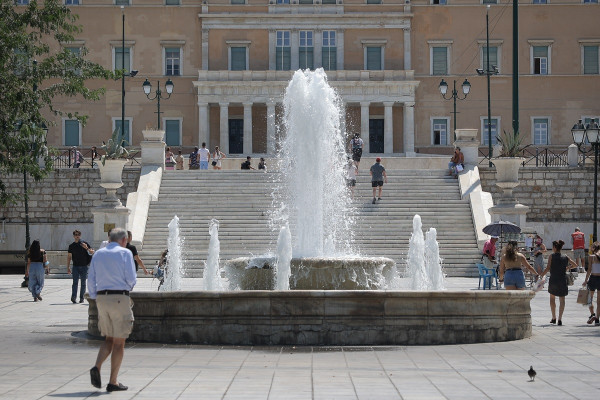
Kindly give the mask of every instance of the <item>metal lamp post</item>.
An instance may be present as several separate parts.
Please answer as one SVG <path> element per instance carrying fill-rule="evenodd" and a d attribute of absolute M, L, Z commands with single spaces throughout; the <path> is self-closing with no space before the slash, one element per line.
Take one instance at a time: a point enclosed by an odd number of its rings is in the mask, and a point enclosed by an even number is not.
<path fill-rule="evenodd" d="M 491 122 L 491 94 L 490 75 L 497 75 L 499 72 L 497 66 L 494 65 L 490 66 L 489 45 L 489 12 L 490 6 L 486 5 L 486 69 L 476 69 L 478 76 L 486 75 L 487 79 L 487 100 L 488 116 L 487 120 L 488 140 L 488 149 L 489 167 L 492 167 L 492 160 L 491 162 L 493 151 L 492 145 Z"/>
<path fill-rule="evenodd" d="M 591 119 L 591 121 L 585 128 L 581 120 L 573 126 L 572 131 L 573 140 L 580 150 L 587 141 L 594 149 L 594 189 L 593 232 L 593 238 L 594 242 L 598 240 L 597 231 L 597 225 L 598 217 L 597 213 L 598 209 L 598 161 L 600 142 L 600 128 L 595 119 Z"/>
<path fill-rule="evenodd" d="M 152 86 L 147 77 L 143 84 L 143 88 L 144 92 L 149 100 L 157 100 L 157 128 L 159 131 L 161 126 L 160 119 L 160 113 L 161 115 L 160 106 L 160 102 L 161 98 L 168 99 L 170 98 L 174 87 L 173 82 L 169 78 L 165 84 L 165 89 L 168 96 L 164 98 L 160 86 L 160 81 L 157 82 L 157 86 L 154 97 L 151 97 L 150 95 L 152 88 Z"/>
<path fill-rule="evenodd" d="M 122 35 L 121 58 L 121 66 L 122 70 L 121 83 L 122 94 L 121 121 L 120 138 L 119 143 L 120 145 L 125 134 L 125 76 L 135 77 L 139 71 L 133 70 L 125 74 L 125 63 L 124 65 L 125 57 L 125 21 L 124 6 L 121 6 L 122 16 Z"/>
<path fill-rule="evenodd" d="M 450 97 L 445 97 L 448 90 L 448 85 L 443 78 L 439 85 L 439 89 L 442 96 L 445 100 L 453 100 L 453 124 L 454 140 L 456 140 L 456 127 L 457 129 L 456 116 L 457 112 L 456 108 L 456 104 L 457 100 L 465 100 L 468 95 L 470 91 L 471 85 L 466 78 L 462 84 L 462 90 L 465 97 L 460 97 L 456 88 L 456 80 L 453 81 L 453 89 Z"/>

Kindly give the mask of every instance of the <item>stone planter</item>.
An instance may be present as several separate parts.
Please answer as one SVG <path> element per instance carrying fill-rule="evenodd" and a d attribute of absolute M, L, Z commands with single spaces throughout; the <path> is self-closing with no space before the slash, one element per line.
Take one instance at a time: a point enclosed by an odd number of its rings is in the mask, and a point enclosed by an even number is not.
<path fill-rule="evenodd" d="M 155 165 L 161 166 L 164 170 L 165 164 L 165 149 L 166 145 L 164 140 L 165 130 L 154 130 L 148 129 L 142 131 L 144 139 L 141 143 L 142 166 L 150 165 L 157 166 Z"/>
<path fill-rule="evenodd" d="M 519 170 L 524 158 L 518 157 L 500 157 L 492 159 L 492 160 L 496 168 L 496 185 L 501 188 L 502 192 L 500 199 L 500 203 L 508 203 L 506 202 L 516 203 L 516 200 L 513 195 L 513 189 L 519 185 Z"/>
<path fill-rule="evenodd" d="M 100 172 L 101 180 L 100 185 L 107 190 L 107 194 L 103 201 L 108 205 L 118 206 L 122 206 L 122 205 L 116 194 L 117 189 L 123 186 L 122 177 L 122 172 L 127 160 L 125 159 L 106 159 L 104 165 L 100 162 L 98 165 Z"/>
<path fill-rule="evenodd" d="M 142 131 L 143 137 L 145 141 L 158 142 L 164 141 L 163 140 L 165 132 L 166 131 L 162 130 L 147 129 Z"/>

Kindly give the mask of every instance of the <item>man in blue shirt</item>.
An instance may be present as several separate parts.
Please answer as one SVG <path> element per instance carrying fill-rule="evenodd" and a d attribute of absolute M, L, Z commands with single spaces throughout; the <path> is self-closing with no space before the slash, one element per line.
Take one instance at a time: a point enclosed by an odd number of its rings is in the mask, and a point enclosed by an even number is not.
<path fill-rule="evenodd" d="M 99 389 L 101 385 L 100 369 L 104 361 L 111 355 L 111 370 L 109 383 L 106 388 L 108 392 L 128 390 L 126 386 L 118 382 L 117 378 L 124 353 L 124 347 L 126 339 L 132 331 L 134 318 L 132 310 L 133 304 L 128 294 L 136 284 L 136 273 L 132 253 L 125 247 L 127 243 L 127 232 L 120 228 L 114 228 L 110 233 L 110 241 L 108 245 L 96 252 L 90 265 L 88 280 L 89 297 L 96 300 L 98 312 L 98 327 L 102 335 L 106 337 L 104 342 L 100 348 L 95 365 L 90 371 L 91 384 Z"/>

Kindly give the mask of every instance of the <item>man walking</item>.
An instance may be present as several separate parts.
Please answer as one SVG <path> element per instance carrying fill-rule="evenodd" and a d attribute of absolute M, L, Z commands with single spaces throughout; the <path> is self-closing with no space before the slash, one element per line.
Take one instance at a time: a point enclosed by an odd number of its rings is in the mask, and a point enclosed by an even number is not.
<path fill-rule="evenodd" d="M 67 273 L 72 275 L 73 280 L 72 287 L 72 293 L 71 300 L 73 304 L 77 303 L 78 282 L 81 281 L 81 286 L 80 290 L 79 303 L 83 303 L 86 289 L 86 281 L 88 273 L 88 268 L 94 251 L 89 244 L 81 239 L 81 233 L 78 229 L 73 232 L 74 242 L 70 244 L 68 248 L 67 265 Z M 73 263 L 73 267 L 71 270 L 71 260 Z"/>
<path fill-rule="evenodd" d="M 377 188 L 379 188 L 377 200 L 381 200 L 382 193 L 382 189 L 384 182 L 387 183 L 387 177 L 385 169 L 381 164 L 381 158 L 377 157 L 376 159 L 376 163 L 371 166 L 370 170 L 372 185 L 373 197 L 372 204 L 376 204 L 376 194 Z"/>
<path fill-rule="evenodd" d="M 99 350 L 95 366 L 89 370 L 92 385 L 98 388 L 102 387 L 100 371 L 104 361 L 111 355 L 111 367 L 109 383 L 106 388 L 108 392 L 128 390 L 128 387 L 118 382 L 118 374 L 123 358 L 125 341 L 132 331 L 134 319 L 132 310 L 133 304 L 128 293 L 133 289 L 136 283 L 136 276 L 132 252 L 126 249 L 127 239 L 127 232 L 120 228 L 116 228 L 111 231 L 110 242 L 105 248 L 98 250 L 92 260 L 90 268 L 88 281 L 89 287 L 89 297 L 96 300 L 98 315 L 98 327 L 105 340 Z"/>
<path fill-rule="evenodd" d="M 585 258 L 584 260 L 585 254 L 585 233 L 581 232 L 578 226 L 571 235 L 572 243 L 572 247 L 574 254 L 574 259 L 578 266 L 578 272 L 585 272 Z"/>

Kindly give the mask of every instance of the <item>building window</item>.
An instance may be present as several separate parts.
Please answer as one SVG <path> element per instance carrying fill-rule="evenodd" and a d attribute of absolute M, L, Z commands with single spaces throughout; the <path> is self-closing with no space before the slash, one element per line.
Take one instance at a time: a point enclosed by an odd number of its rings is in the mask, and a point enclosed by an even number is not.
<path fill-rule="evenodd" d="M 299 68 L 303 70 L 306 69 L 314 69 L 313 51 L 314 47 L 313 38 L 313 31 L 299 31 Z"/>
<path fill-rule="evenodd" d="M 230 47 L 230 70 L 235 71 L 248 70 L 247 53 L 247 47 Z"/>
<path fill-rule="evenodd" d="M 165 75 L 170 76 L 181 76 L 181 47 L 164 47 L 165 61 Z"/>
<path fill-rule="evenodd" d="M 497 137 L 499 130 L 499 118 L 495 117 L 492 117 L 491 122 L 491 133 L 492 145 L 497 145 Z M 482 128 L 481 126 L 482 137 L 482 141 L 483 145 L 487 146 L 489 145 L 488 124 L 488 119 L 482 116 L 481 120 Z"/>
<path fill-rule="evenodd" d="M 290 4 L 290 0 L 277 0 L 277 4 Z"/>
<path fill-rule="evenodd" d="M 81 55 L 81 48 L 79 47 L 66 47 L 65 50 L 69 52 L 75 57 L 79 58 Z M 65 69 L 68 71 L 74 72 L 77 76 L 81 74 L 81 70 L 79 69 L 73 68 L 72 66 L 68 66 L 72 63 L 69 63 Z"/>
<path fill-rule="evenodd" d="M 240 5 L 246 4 L 245 0 L 230 0 L 231 2 L 231 4 Z"/>
<path fill-rule="evenodd" d="M 165 0 L 165 5 L 180 5 L 180 0 Z"/>
<path fill-rule="evenodd" d="M 497 0 L 482 0 L 482 4 L 497 4 Z"/>
<path fill-rule="evenodd" d="M 443 5 L 447 4 L 447 0 L 431 0 L 431 4 L 438 5 Z"/>
<path fill-rule="evenodd" d="M 597 46 L 582 46 L 583 50 L 583 74 L 589 74 L 596 75 L 600 73 L 599 69 L 600 62 L 599 53 L 600 46 L 596 45 Z"/>
<path fill-rule="evenodd" d="M 121 117 L 112 117 L 112 130 L 119 129 L 122 134 L 121 138 L 125 140 L 124 146 L 130 146 L 132 145 L 130 137 L 132 118 L 130 117 L 126 117 L 124 123 L 124 129 L 121 129 L 122 123 Z"/>
<path fill-rule="evenodd" d="M 532 73 L 536 75 L 547 75 L 549 72 L 549 46 L 532 46 L 532 54 L 533 62 L 532 69 L 533 67 Z"/>
<path fill-rule="evenodd" d="M 383 70 L 383 46 L 365 46 L 365 70 Z"/>
<path fill-rule="evenodd" d="M 325 70 L 337 70 L 337 58 L 336 35 L 336 31 L 322 31 L 322 65 Z"/>
<path fill-rule="evenodd" d="M 313 0 L 299 0 L 299 4 L 313 4 Z"/>
<path fill-rule="evenodd" d="M 431 75 L 447 75 L 449 70 L 448 63 L 448 58 L 449 48 L 446 46 L 432 46 L 431 49 Z"/>
<path fill-rule="evenodd" d="M 367 4 L 381 4 L 382 2 L 382 0 L 367 0 Z"/>
<path fill-rule="evenodd" d="M 598 2 L 598 0 L 583 0 L 584 5 L 585 4 L 587 3 L 591 4 L 594 3 L 592 4 L 597 4 Z"/>
<path fill-rule="evenodd" d="M 65 0 L 65 5 L 79 5 L 80 3 L 80 1 L 78 0 Z"/>
<path fill-rule="evenodd" d="M 290 31 L 276 31 L 276 70 L 291 70 L 291 52 Z"/>
<path fill-rule="evenodd" d="M 432 145 L 448 145 L 449 143 L 448 136 L 448 132 L 449 118 L 436 118 L 432 120 Z"/>
<path fill-rule="evenodd" d="M 80 142 L 81 136 L 81 126 L 79 120 L 75 120 L 63 119 L 63 146 L 80 146 L 81 140 Z"/>
<path fill-rule="evenodd" d="M 113 48 L 114 54 L 114 70 L 119 70 L 124 69 L 127 74 L 131 69 L 131 47 L 126 47 L 124 48 L 120 46 Z"/>
<path fill-rule="evenodd" d="M 115 5 L 130 5 L 130 1 L 128 0 L 115 0 Z"/>
<path fill-rule="evenodd" d="M 13 72 L 16 76 L 23 76 L 26 72 L 29 65 L 30 61 L 29 57 L 25 50 L 19 49 L 14 49 L 14 59 L 13 63 L 14 67 Z"/>
<path fill-rule="evenodd" d="M 336 0 L 322 0 L 322 4 L 336 4 Z"/>
<path fill-rule="evenodd" d="M 549 118 L 533 118 L 533 145 L 549 145 Z"/>
<path fill-rule="evenodd" d="M 18 5 L 27 5 L 29 4 L 29 0 L 15 0 L 15 4 Z"/>
<path fill-rule="evenodd" d="M 165 128 L 165 141 L 167 146 L 181 146 L 181 135 L 182 119 L 168 119 L 164 118 L 163 121 L 163 125 Z"/>
<path fill-rule="evenodd" d="M 489 46 L 489 58 L 490 56 L 489 65 L 491 70 L 493 70 L 493 66 L 495 66 L 499 69 L 500 68 L 499 63 L 499 46 Z M 485 71 L 487 68 L 487 47 L 483 45 L 482 50 L 482 58 L 481 56 L 482 63 L 482 67 Z"/>
<path fill-rule="evenodd" d="M 547 4 L 547 0 L 533 0 L 533 4 Z"/>

